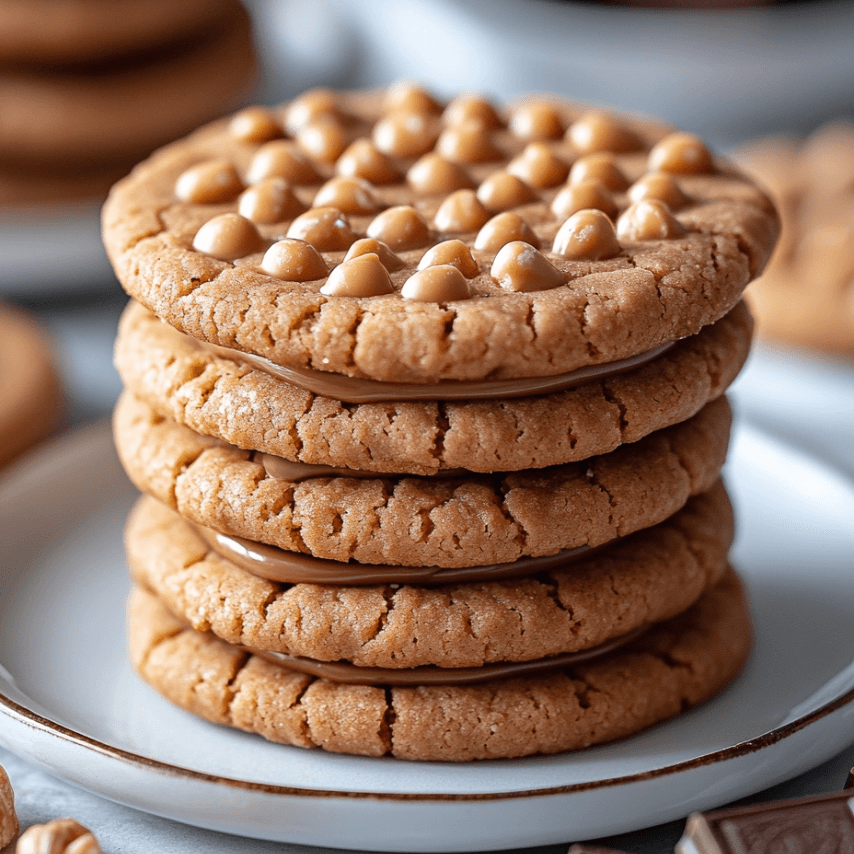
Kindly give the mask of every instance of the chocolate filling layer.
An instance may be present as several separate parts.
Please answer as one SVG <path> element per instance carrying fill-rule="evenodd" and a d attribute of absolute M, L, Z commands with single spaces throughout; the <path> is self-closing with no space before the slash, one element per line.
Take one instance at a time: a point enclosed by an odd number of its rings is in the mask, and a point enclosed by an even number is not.
<path fill-rule="evenodd" d="M 609 546 L 610 542 L 595 547 L 583 546 L 540 557 L 523 557 L 513 562 L 476 566 L 451 568 L 432 566 L 401 566 L 364 564 L 325 559 L 256 542 L 240 537 L 226 535 L 198 525 L 193 525 L 197 532 L 214 551 L 241 568 L 255 575 L 274 582 L 294 584 L 309 583 L 346 585 L 405 584 L 431 585 L 492 580 L 527 575 L 563 567 L 581 561 Z"/>
<path fill-rule="evenodd" d="M 447 381 L 436 383 L 405 383 L 383 382 L 310 369 L 285 367 L 257 355 L 214 345 L 205 345 L 230 360 L 243 361 L 251 367 L 321 396 L 355 404 L 378 402 L 403 401 L 436 401 L 501 399 L 539 395 L 561 391 L 591 381 L 605 380 L 644 365 L 662 355 L 674 346 L 674 341 L 635 356 L 605 364 L 586 367 L 553 376 L 479 381 Z"/>
<path fill-rule="evenodd" d="M 280 653 L 245 647 L 241 648 L 274 664 L 334 682 L 350 684 L 404 686 L 431 685 L 472 685 L 503 678 L 535 675 L 584 663 L 603 656 L 624 646 L 640 637 L 648 627 L 640 627 L 630 632 L 588 649 L 530 661 L 486 664 L 479 667 L 451 668 L 424 666 L 406 669 L 399 669 L 357 666 L 346 662 L 327 662 Z"/>

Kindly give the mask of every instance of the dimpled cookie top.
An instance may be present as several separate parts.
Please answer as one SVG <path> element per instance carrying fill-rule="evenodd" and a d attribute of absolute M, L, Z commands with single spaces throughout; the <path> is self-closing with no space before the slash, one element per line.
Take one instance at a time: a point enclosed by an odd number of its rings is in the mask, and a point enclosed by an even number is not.
<path fill-rule="evenodd" d="M 766 197 L 729 163 L 714 156 L 700 139 L 660 124 L 543 98 L 530 98 L 502 108 L 479 96 L 461 96 L 442 104 L 417 86 L 402 84 L 381 92 L 345 94 L 316 89 L 279 108 L 250 108 L 159 151 L 115 187 L 104 209 L 104 239 L 123 287 L 162 319 L 200 340 L 257 355 L 288 368 L 318 370 L 368 379 L 415 383 L 552 376 L 582 367 L 619 361 L 695 333 L 733 308 L 747 282 L 761 271 L 777 237 L 777 214 Z"/>

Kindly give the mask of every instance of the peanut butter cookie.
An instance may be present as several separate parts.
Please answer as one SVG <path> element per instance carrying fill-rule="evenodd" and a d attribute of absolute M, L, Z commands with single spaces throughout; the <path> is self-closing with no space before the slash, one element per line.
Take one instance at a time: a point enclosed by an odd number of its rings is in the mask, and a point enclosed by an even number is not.
<path fill-rule="evenodd" d="M 639 627 L 668 618 L 689 607 L 722 574 L 733 535 L 732 510 L 721 483 L 691 501 L 668 520 L 567 567 L 553 567 L 518 579 L 423 586 L 389 582 L 364 586 L 276 583 L 249 572 L 217 553 L 200 533 L 173 511 L 153 499 L 144 497 L 129 518 L 126 542 L 131 573 L 136 583 L 154 593 L 176 614 L 200 630 L 209 630 L 231 643 L 326 661 L 347 661 L 356 665 L 403 669 L 420 666 L 473 667 L 496 661 L 523 661 L 592 647 Z"/>
<path fill-rule="evenodd" d="M 763 337 L 806 347 L 854 355 L 854 124 L 840 123 L 824 127 L 805 141 L 777 138 L 758 141 L 739 152 L 737 157 L 744 167 L 767 185 L 780 209 L 782 221 L 781 241 L 764 275 L 749 288 L 748 297 L 759 322 L 759 331 Z"/>
<path fill-rule="evenodd" d="M 602 454 L 695 415 L 707 402 L 720 396 L 737 375 L 748 355 L 753 321 L 741 302 L 729 314 L 646 365 L 606 380 L 593 380 L 570 390 L 532 397 L 467 401 L 393 401 L 351 404 L 309 392 L 218 352 L 162 323 L 139 305 L 131 302 L 122 319 L 116 344 L 116 364 L 125 386 L 160 414 L 205 435 L 216 437 L 244 449 L 261 451 L 294 461 L 366 471 L 429 474 L 460 468 L 477 472 L 510 471 L 561 464 Z"/>
<path fill-rule="evenodd" d="M 207 634 L 193 631 L 150 594 L 135 588 L 129 604 L 131 659 L 136 670 L 161 694 L 175 704 L 210 721 L 257 733 L 276 742 L 337 752 L 420 760 L 462 761 L 562 752 L 629 736 L 709 698 L 739 673 L 750 647 L 750 627 L 741 587 L 735 573 L 730 570 L 686 612 L 657 626 L 626 647 L 595 660 L 537 676 L 508 678 L 475 685 L 372 686 L 340 684 L 285 668 Z"/>
<path fill-rule="evenodd" d="M 16 309 L 0 304 L 0 366 L 4 379 L 0 391 L 0 467 L 47 436 L 58 426 L 63 409 L 60 382 L 51 347 L 46 334 L 33 319 Z"/>
<path fill-rule="evenodd" d="M 116 272 L 125 289 L 166 322 L 203 341 L 250 354 L 297 374 L 415 384 L 548 378 L 651 353 L 718 320 L 733 308 L 749 280 L 760 273 L 777 237 L 777 215 L 768 199 L 730 163 L 712 155 L 701 140 L 654 122 L 539 98 L 503 108 L 470 96 L 440 104 L 420 88 L 397 88 L 377 93 L 310 92 L 279 108 L 240 113 L 159 151 L 114 188 L 103 212 L 104 240 Z"/>
<path fill-rule="evenodd" d="M 458 567 L 516 561 L 520 558 L 602 544 L 660 522 L 679 510 L 690 496 L 713 486 L 726 456 L 730 423 L 729 405 L 724 397 L 712 402 L 691 419 L 597 458 L 553 468 L 478 478 L 460 471 L 455 478 L 371 477 L 363 473 L 294 464 L 212 440 L 157 415 L 148 405 L 126 393 L 118 403 L 114 419 L 115 440 L 123 466 L 137 486 L 194 522 L 220 532 L 331 560 L 376 564 Z"/>

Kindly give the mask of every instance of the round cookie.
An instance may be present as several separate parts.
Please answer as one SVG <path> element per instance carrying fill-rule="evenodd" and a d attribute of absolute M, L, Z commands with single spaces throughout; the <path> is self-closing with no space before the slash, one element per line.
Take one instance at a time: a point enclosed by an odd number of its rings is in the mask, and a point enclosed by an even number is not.
<path fill-rule="evenodd" d="M 193 39 L 189 50 L 185 48 L 95 73 L 84 70 L 70 70 L 61 74 L 11 69 L 0 76 L 0 161 L 18 166 L 58 163 L 103 167 L 112 162 L 130 163 L 236 102 L 251 84 L 256 68 L 248 15 L 238 3 L 230 4 L 230 13 L 213 29 Z"/>
<path fill-rule="evenodd" d="M 165 0 L 28 0 L 0 0 L 0 60 L 4 65 L 23 64 L 84 64 L 154 48 L 179 37 L 209 26 L 233 10 L 234 4 L 231 0 L 181 0 L 180 4 Z"/>
<path fill-rule="evenodd" d="M 382 93 L 308 93 L 280 110 L 213 124 L 155 154 L 115 187 L 104 209 L 104 239 L 112 264 L 125 289 L 165 321 L 200 339 L 260 356 L 290 368 L 385 381 L 421 383 L 553 376 L 585 366 L 612 363 L 696 333 L 728 312 L 768 258 L 777 232 L 776 213 L 767 198 L 728 162 L 713 158 L 701 141 L 650 121 L 611 115 L 560 102 L 535 99 L 501 111 L 482 99 L 460 98 L 443 107 L 418 88 Z"/>
<path fill-rule="evenodd" d="M 694 418 L 599 457 L 555 468 L 476 478 L 462 473 L 455 479 L 333 476 L 310 477 L 297 482 L 278 475 L 277 462 L 200 435 L 154 413 L 148 405 L 126 393 L 115 408 L 114 437 L 123 466 L 137 487 L 177 510 L 184 518 L 217 531 L 328 559 L 363 563 L 453 567 L 501 563 L 586 546 L 598 546 L 662 521 L 681 508 L 690 496 L 711 488 L 726 457 L 731 416 L 725 397 L 709 404 Z"/>
<path fill-rule="evenodd" d="M 745 600 L 736 574 L 730 570 L 690 610 L 650 630 L 631 646 L 602 659 L 543 676 L 511 679 L 475 686 L 378 687 L 337 684 L 291 671 L 235 648 L 213 636 L 192 631 L 149 594 L 135 588 L 129 603 L 131 661 L 141 676 L 172 703 L 210 721 L 256 733 L 276 742 L 337 752 L 421 760 L 465 761 L 567 751 L 626 737 L 708 699 L 739 673 L 750 647 L 750 629 Z"/>
<path fill-rule="evenodd" d="M 51 434 L 57 428 L 63 409 L 60 382 L 50 344 L 45 334 L 33 320 L 18 310 L 0 304 L 0 369 L 3 379 L 0 389 L 0 467 Z"/>
<path fill-rule="evenodd" d="M 769 188 L 779 207 L 782 223 L 781 241 L 763 276 L 749 288 L 748 297 L 757 317 L 759 334 L 767 338 L 822 350 L 854 355 L 854 124 L 840 123 L 822 128 L 805 141 L 777 138 L 758 141 L 736 153 L 738 160 Z"/>
<path fill-rule="evenodd" d="M 749 352 L 752 324 L 747 308 L 740 302 L 728 315 L 645 366 L 613 378 L 548 395 L 495 401 L 370 403 L 355 405 L 317 396 L 228 357 L 162 323 L 139 305 L 131 302 L 120 323 L 114 359 L 125 386 L 159 413 L 204 435 L 215 436 L 244 449 L 262 451 L 295 461 L 368 471 L 393 471 L 427 475 L 456 468 L 485 472 L 541 468 L 601 455 L 696 414 L 707 402 L 720 396 L 737 375 Z"/>
<path fill-rule="evenodd" d="M 153 498 L 143 498 L 132 513 L 125 533 L 128 560 L 134 582 L 156 594 L 173 612 L 199 630 L 210 630 L 230 643 L 326 661 L 344 660 L 359 666 L 406 668 L 419 666 L 472 667 L 498 661 L 523 661 L 590 648 L 650 623 L 666 619 L 689 607 L 722 574 L 733 535 L 732 509 L 720 482 L 708 492 L 693 498 L 669 520 L 640 532 L 577 564 L 518 579 L 427 587 L 395 584 L 360 586 L 272 583 L 241 569 L 212 550 L 187 521 Z"/>

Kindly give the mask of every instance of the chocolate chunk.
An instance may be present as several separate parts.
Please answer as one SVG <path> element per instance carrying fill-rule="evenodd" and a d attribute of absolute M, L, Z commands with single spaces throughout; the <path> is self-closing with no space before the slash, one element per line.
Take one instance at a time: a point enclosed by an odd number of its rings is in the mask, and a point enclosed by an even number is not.
<path fill-rule="evenodd" d="M 577 843 L 570 846 L 568 850 L 567 854 L 627 854 L 619 850 L 581 843 Z"/>
<path fill-rule="evenodd" d="M 692 815 L 688 818 L 684 834 L 676 846 L 676 854 L 764 854 L 774 852 L 791 854 L 854 854 L 854 797 L 850 791 L 773 802 Z"/>

